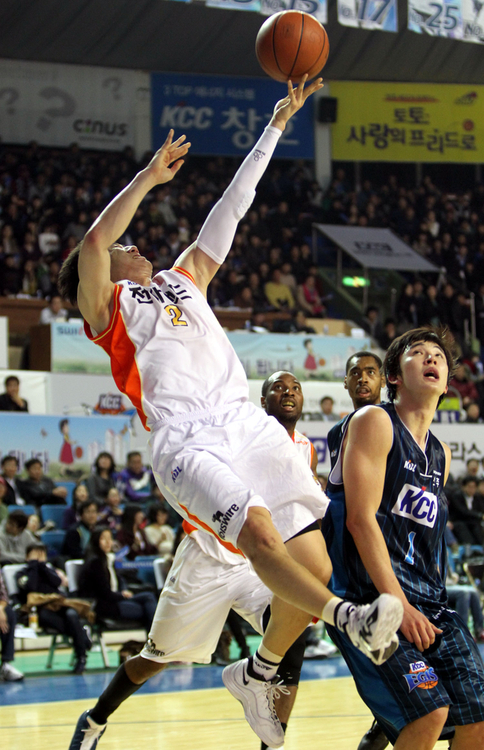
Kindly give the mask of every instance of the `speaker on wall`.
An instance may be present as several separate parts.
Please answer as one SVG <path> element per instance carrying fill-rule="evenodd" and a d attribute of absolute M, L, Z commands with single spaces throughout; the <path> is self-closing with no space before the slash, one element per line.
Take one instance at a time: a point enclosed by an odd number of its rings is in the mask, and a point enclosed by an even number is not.
<path fill-rule="evenodd" d="M 333 97 L 328 97 L 324 96 L 319 98 L 318 105 L 318 122 L 323 123 L 335 123 L 337 120 L 337 98 Z"/>

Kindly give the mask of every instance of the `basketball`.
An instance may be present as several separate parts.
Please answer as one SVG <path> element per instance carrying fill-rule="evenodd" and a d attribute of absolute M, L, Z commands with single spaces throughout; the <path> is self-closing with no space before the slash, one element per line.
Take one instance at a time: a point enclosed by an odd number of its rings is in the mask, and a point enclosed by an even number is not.
<path fill-rule="evenodd" d="M 269 76 L 278 81 L 283 82 L 290 80 L 294 83 L 298 83 L 307 72 L 309 79 L 314 78 L 323 68 L 327 60 L 329 52 L 329 41 L 325 29 L 315 17 L 307 13 L 300 11 L 289 10 L 280 12 L 271 16 L 264 22 L 259 31 L 256 40 L 256 54 L 261 67 Z"/>

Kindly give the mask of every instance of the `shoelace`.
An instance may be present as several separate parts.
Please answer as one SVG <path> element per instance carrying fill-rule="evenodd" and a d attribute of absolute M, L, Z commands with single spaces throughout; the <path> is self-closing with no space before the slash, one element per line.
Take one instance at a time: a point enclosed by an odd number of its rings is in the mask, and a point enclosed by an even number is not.
<path fill-rule="evenodd" d="M 280 722 L 275 709 L 275 699 L 280 697 L 281 694 L 290 695 L 289 689 L 285 686 L 284 686 L 282 681 L 274 682 L 267 683 L 266 692 L 267 699 L 272 718 L 275 723 L 279 724 Z"/>

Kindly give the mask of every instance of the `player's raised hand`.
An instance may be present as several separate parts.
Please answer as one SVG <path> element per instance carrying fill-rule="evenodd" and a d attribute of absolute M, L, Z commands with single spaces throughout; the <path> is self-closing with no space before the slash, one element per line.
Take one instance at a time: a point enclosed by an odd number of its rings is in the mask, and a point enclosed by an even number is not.
<path fill-rule="evenodd" d="M 306 87 L 307 73 L 295 89 L 290 81 L 288 81 L 288 95 L 283 99 L 277 102 L 274 109 L 274 113 L 270 123 L 283 131 L 287 122 L 304 104 L 307 98 L 323 87 L 323 78 L 318 78 L 311 82 Z"/>
<path fill-rule="evenodd" d="M 183 158 L 187 153 L 191 145 L 186 139 L 185 135 L 180 136 L 177 140 L 173 141 L 174 130 L 170 129 L 166 139 L 161 148 L 157 151 L 148 165 L 147 169 L 152 174 L 156 184 L 162 184 L 171 180 L 175 175 L 183 164 Z"/>

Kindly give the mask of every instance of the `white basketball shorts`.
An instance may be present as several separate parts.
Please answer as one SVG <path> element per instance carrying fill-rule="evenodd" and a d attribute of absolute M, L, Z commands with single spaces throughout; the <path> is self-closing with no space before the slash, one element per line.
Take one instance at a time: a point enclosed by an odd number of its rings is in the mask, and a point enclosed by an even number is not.
<path fill-rule="evenodd" d="M 159 600 L 147 642 L 141 654 L 145 658 L 164 663 L 178 661 L 209 663 L 216 646 L 231 607 L 251 624 L 257 632 L 262 633 L 262 616 L 273 595 L 254 573 L 243 557 L 239 565 L 224 564 L 205 554 L 192 537 L 185 537 L 179 546 Z"/>
<path fill-rule="evenodd" d="M 239 534 L 247 516 L 248 509 L 253 506 L 264 507 L 270 511 L 274 525 L 285 542 L 312 522 L 323 517 L 329 501 L 312 474 L 311 469 L 277 420 L 249 402 L 241 405 L 221 413 L 203 413 L 196 418 L 186 415 L 186 422 L 180 417 L 168 424 L 158 423 L 149 440 L 154 475 L 162 493 L 178 512 L 196 527 L 215 534 L 223 541 L 236 547 Z"/>

